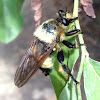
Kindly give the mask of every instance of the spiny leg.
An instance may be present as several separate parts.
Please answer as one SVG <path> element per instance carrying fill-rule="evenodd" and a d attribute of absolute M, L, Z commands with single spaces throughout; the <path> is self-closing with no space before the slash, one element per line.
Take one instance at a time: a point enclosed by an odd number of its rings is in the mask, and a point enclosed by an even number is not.
<path fill-rule="evenodd" d="M 79 46 L 77 44 L 73 44 L 68 41 L 65 40 L 61 42 L 69 48 L 77 48 Z"/>
<path fill-rule="evenodd" d="M 80 32 L 80 30 L 78 29 L 74 29 L 76 30 L 73 30 L 64 34 L 67 36 L 75 36 L 79 34 Z"/>
<path fill-rule="evenodd" d="M 77 21 L 78 17 L 70 19 L 60 17 L 62 18 L 58 19 L 60 18 L 56 19 L 59 21 L 57 22 L 60 22 L 66 26 L 68 26 L 70 23 L 75 22 L 76 19 Z"/>
<path fill-rule="evenodd" d="M 67 23 L 66 26 L 67 26 L 71 23 L 75 22 L 78 18 L 79 17 L 74 17 L 76 18 L 67 19 Z"/>
<path fill-rule="evenodd" d="M 58 11 L 59 16 L 56 20 L 61 23 L 65 25 L 66 26 L 67 26 L 71 23 L 76 21 L 78 18 L 78 17 L 73 18 L 69 19 L 67 19 L 65 14 L 67 13 L 65 13 L 61 10 Z"/>
<path fill-rule="evenodd" d="M 61 42 L 69 48 L 78 48 L 80 46 L 86 45 L 84 44 L 73 44 L 65 40 L 64 40 Z M 82 30 L 77 29 L 73 30 L 64 34 L 67 36 L 75 36 L 79 34 L 79 33 L 83 33 L 80 31 Z"/>
<path fill-rule="evenodd" d="M 80 46 L 85 46 L 85 44 L 73 44 L 68 41 L 64 40 L 63 39 L 62 43 L 69 48 L 78 48 Z"/>
<path fill-rule="evenodd" d="M 77 17 L 69 19 L 69 23 L 75 22 L 78 18 L 79 17 Z"/>
<path fill-rule="evenodd" d="M 58 52 L 57 57 L 57 58 L 59 62 L 62 66 L 63 70 L 67 72 L 72 79 L 76 84 L 76 85 L 80 82 L 76 81 L 76 80 L 71 73 L 71 72 L 65 64 L 63 63 L 64 59 L 63 51 L 62 50 Z"/>

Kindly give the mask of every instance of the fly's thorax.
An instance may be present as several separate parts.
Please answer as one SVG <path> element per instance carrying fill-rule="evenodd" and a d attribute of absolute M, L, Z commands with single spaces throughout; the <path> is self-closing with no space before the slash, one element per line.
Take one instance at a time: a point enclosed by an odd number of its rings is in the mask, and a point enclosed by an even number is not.
<path fill-rule="evenodd" d="M 50 44 L 54 42 L 52 41 L 54 41 L 59 38 L 60 34 L 61 34 L 61 30 L 62 30 L 57 21 L 53 19 L 50 19 L 46 21 L 39 26 L 36 30 L 33 35 L 38 38 L 38 39 L 42 41 Z"/>

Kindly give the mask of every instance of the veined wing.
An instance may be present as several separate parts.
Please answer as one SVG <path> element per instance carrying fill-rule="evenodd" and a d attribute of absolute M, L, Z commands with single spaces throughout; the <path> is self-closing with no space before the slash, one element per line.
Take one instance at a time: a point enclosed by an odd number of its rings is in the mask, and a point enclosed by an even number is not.
<path fill-rule="evenodd" d="M 56 42 L 55 42 L 51 44 L 50 45 L 44 42 L 42 42 L 38 39 L 35 37 L 33 37 L 33 41 L 27 51 L 25 55 L 22 60 L 21 64 L 20 65 L 17 69 L 15 75 L 14 81 L 16 86 L 20 87 L 24 85 L 30 78 L 39 68 L 47 57 L 52 51 L 52 50 L 56 44 Z"/>

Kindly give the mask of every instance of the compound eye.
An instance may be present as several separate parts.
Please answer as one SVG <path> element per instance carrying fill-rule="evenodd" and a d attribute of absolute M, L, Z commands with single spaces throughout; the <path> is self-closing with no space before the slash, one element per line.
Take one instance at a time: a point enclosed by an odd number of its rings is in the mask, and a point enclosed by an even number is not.
<path fill-rule="evenodd" d="M 66 19 L 62 19 L 62 24 L 65 24 L 63 25 L 68 26 L 69 25 L 69 21 Z"/>
<path fill-rule="evenodd" d="M 58 13 L 60 15 L 61 15 L 65 12 L 63 10 L 59 10 Z"/>

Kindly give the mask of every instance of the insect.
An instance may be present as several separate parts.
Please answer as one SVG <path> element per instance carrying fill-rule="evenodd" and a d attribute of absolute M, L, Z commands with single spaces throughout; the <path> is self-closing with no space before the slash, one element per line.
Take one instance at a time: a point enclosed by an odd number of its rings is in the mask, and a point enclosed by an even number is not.
<path fill-rule="evenodd" d="M 47 72 L 46 75 L 47 75 L 50 70 L 51 67 L 53 66 L 52 63 L 49 63 L 52 61 L 51 52 L 53 52 L 53 49 L 56 48 L 58 52 L 57 57 L 58 61 L 62 66 L 63 70 L 69 74 L 69 75 L 77 85 L 78 83 L 75 79 L 71 73 L 71 72 L 68 68 L 63 62 L 64 62 L 64 58 L 63 51 L 61 47 L 59 42 L 61 42 L 66 46 L 69 48 L 77 48 L 77 44 L 73 44 L 65 40 L 64 40 L 66 36 L 74 36 L 81 32 L 80 31 L 79 29 L 76 29 L 66 33 L 66 29 L 68 29 L 68 27 L 71 23 L 75 22 L 78 18 L 78 17 L 73 18 L 68 16 L 68 13 L 63 11 L 64 10 L 59 10 L 58 12 L 57 19 L 50 19 L 44 22 L 39 26 L 38 27 L 35 31 L 33 35 L 33 40 L 31 44 L 27 50 L 26 53 L 22 59 L 22 61 L 20 65 L 17 69 L 15 75 L 14 81 L 16 86 L 21 87 L 24 85 L 39 68 Z"/>

